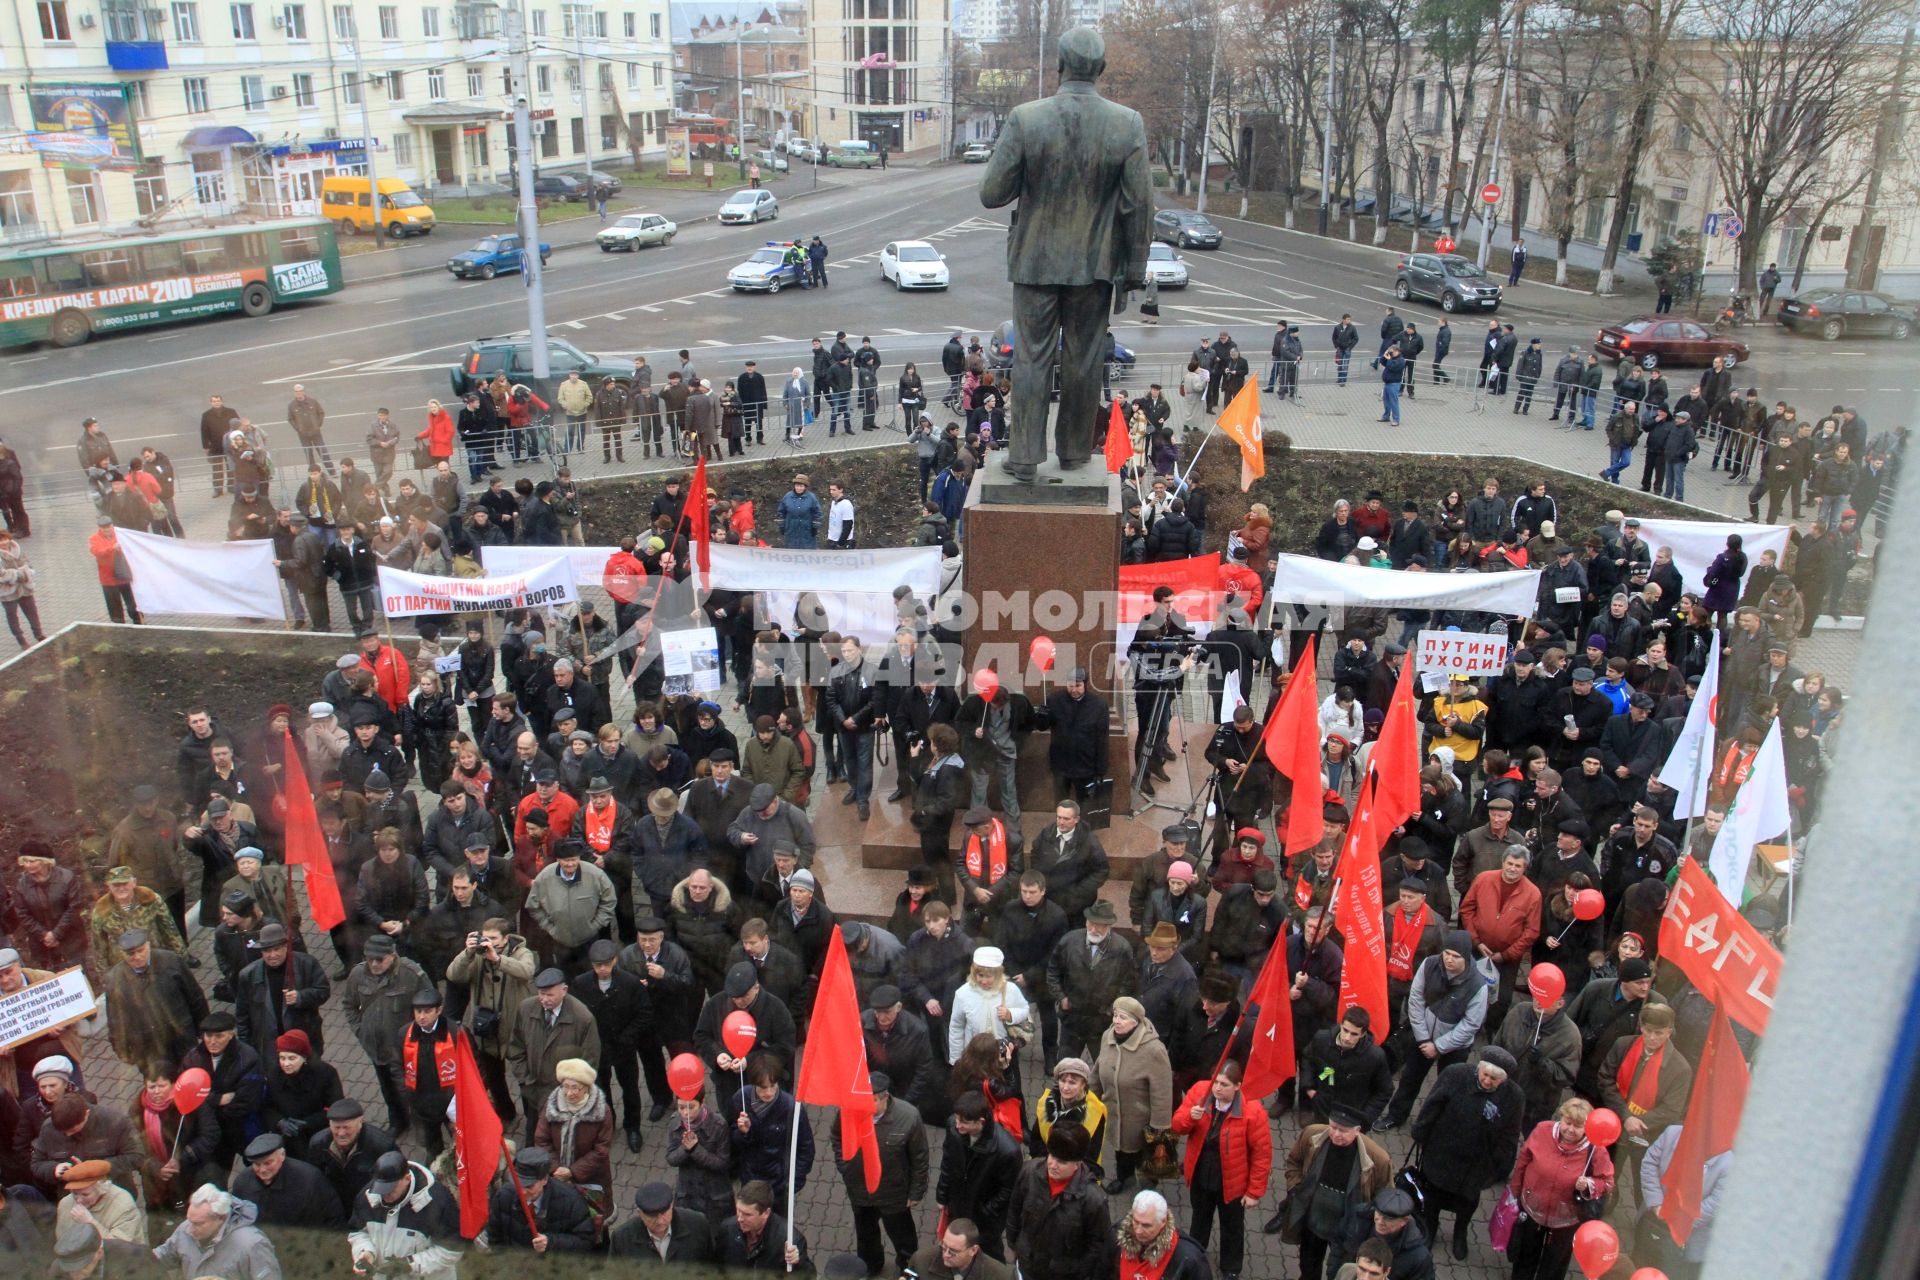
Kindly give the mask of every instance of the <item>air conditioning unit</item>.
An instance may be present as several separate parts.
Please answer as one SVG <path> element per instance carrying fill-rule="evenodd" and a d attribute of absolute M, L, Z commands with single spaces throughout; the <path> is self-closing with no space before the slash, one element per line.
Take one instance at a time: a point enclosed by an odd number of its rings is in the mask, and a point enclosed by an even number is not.
<path fill-rule="evenodd" d="M 323 137 L 328 140 L 338 140 L 340 136 L 339 128 L 333 127 L 328 127 L 323 130 Z"/>
<path fill-rule="evenodd" d="M 96 17 L 91 13 L 82 13 L 78 15 L 78 26 L 84 30 L 90 30 L 94 28 L 96 24 Z"/>
<path fill-rule="evenodd" d="M 271 19 L 272 27 L 276 30 L 283 30 L 286 26 L 286 19 L 284 14 L 274 14 Z"/>
<path fill-rule="evenodd" d="M 272 96 L 277 99 L 289 96 L 289 87 L 284 85 L 276 85 L 272 88 Z"/>

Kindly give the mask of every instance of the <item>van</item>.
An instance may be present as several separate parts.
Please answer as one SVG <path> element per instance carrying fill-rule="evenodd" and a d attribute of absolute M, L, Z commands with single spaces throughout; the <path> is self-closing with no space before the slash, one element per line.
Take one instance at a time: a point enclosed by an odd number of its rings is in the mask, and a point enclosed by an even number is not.
<path fill-rule="evenodd" d="M 321 195 L 321 214 L 347 235 L 374 230 L 370 180 L 364 176 L 341 175 L 324 178 Z M 435 225 L 434 211 L 400 178 L 380 178 L 381 216 L 385 232 L 391 237 L 429 234 Z"/>

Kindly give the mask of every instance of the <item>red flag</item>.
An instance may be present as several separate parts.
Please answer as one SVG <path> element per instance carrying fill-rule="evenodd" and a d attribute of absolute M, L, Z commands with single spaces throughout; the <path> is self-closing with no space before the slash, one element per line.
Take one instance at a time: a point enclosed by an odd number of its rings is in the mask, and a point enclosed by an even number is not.
<path fill-rule="evenodd" d="M 1383 828 L 1391 828 L 1421 810 L 1421 798 L 1418 774 L 1421 766 L 1420 737 L 1413 685 L 1415 663 L 1407 657 L 1403 662 L 1378 739 L 1370 755 L 1370 770 L 1375 786 L 1375 810 Z"/>
<path fill-rule="evenodd" d="M 1283 853 L 1289 855 L 1316 847 L 1324 836 L 1321 753 L 1318 712 L 1315 642 L 1310 637 L 1262 737 L 1262 746 L 1274 769 L 1292 781 L 1292 794 L 1281 839 Z"/>
<path fill-rule="evenodd" d="M 325 839 L 318 823 L 317 812 L 292 735 L 289 729 L 286 733 L 285 763 L 287 775 L 285 786 L 285 855 L 288 866 L 305 866 L 308 870 L 305 879 L 310 913 L 315 925 L 324 931 L 344 923 L 346 916 Z"/>
<path fill-rule="evenodd" d="M 704 453 L 698 462 L 685 507 L 689 538 L 694 544 L 696 565 L 703 575 L 711 573 L 711 538 L 707 475 L 707 461 Z"/>
<path fill-rule="evenodd" d="M 1383 1042 L 1390 1029 L 1380 855 L 1388 829 L 1376 802 L 1376 777 L 1364 781 L 1336 870 L 1336 880 L 1332 901 L 1335 923 L 1344 941 L 1339 1001 L 1340 1013 L 1356 1005 L 1367 1010 L 1376 1042 Z"/>
<path fill-rule="evenodd" d="M 804 1057 L 794 1093 L 797 1101 L 839 1108 L 842 1160 L 851 1160 L 857 1150 L 861 1155 L 866 1183 L 870 1193 L 878 1190 L 881 1173 L 872 1094 L 859 1005 L 842 935 L 833 928 L 810 1020 Z"/>
<path fill-rule="evenodd" d="M 474 1058 L 468 1036 L 462 1031 L 455 1032 L 456 1069 L 454 1091 L 456 1118 L 456 1155 L 462 1235 L 471 1240 L 487 1226 L 491 1185 L 503 1150 L 503 1129 Z"/>
<path fill-rule="evenodd" d="M 1111 403 L 1110 419 L 1103 450 L 1108 473 L 1118 474 L 1133 455 L 1133 445 L 1119 397 L 1115 397 Z"/>
<path fill-rule="evenodd" d="M 1732 1149 L 1750 1083 L 1749 1069 L 1723 1006 L 1716 1004 L 1696 1075 L 1684 1125 L 1669 1164 L 1669 1179 L 1659 1215 L 1668 1225 L 1675 1242 L 1684 1247 L 1699 1217 L 1704 1193 L 1704 1167 L 1707 1160 Z"/>
<path fill-rule="evenodd" d="M 1673 964 L 1735 1022 L 1763 1036 L 1769 1024 L 1775 990 L 1783 961 L 1782 955 L 1762 933 L 1738 911 L 1693 857 L 1682 857 L 1659 928 L 1659 957 Z"/>
<path fill-rule="evenodd" d="M 1287 972 L 1286 943 L 1283 936 L 1275 940 L 1251 992 L 1241 1020 L 1257 1009 L 1242 1085 L 1248 1098 L 1263 1098 L 1296 1075 L 1291 1006 L 1291 982 Z M 1229 1051 L 1238 1039 L 1238 1025 L 1228 1041 Z"/>

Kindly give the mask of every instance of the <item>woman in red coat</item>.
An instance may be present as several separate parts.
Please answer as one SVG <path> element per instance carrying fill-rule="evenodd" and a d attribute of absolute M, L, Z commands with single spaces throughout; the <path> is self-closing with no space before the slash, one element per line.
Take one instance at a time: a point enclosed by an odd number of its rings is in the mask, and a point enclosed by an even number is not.
<path fill-rule="evenodd" d="M 432 463 L 451 460 L 453 456 L 455 433 L 454 419 L 441 405 L 439 401 L 430 399 L 428 403 L 428 417 L 426 429 L 416 434 L 416 438 L 427 442 L 428 455 Z"/>
<path fill-rule="evenodd" d="M 1563 1280 L 1572 1255 L 1573 1237 L 1582 1220 L 1579 1201 L 1602 1201 L 1613 1189 L 1614 1169 L 1608 1150 L 1589 1142 L 1584 1128 L 1594 1107 L 1586 1100 L 1573 1097 L 1562 1104 L 1555 1119 L 1538 1123 L 1522 1145 L 1507 1187 L 1521 1209 L 1508 1249 L 1514 1280 Z"/>
<path fill-rule="evenodd" d="M 1259 1102 L 1244 1097 L 1241 1089 L 1242 1069 L 1237 1062 L 1226 1061 L 1211 1080 L 1195 1083 L 1172 1114 L 1173 1132 L 1187 1137 L 1183 1171 L 1192 1196 L 1192 1215 L 1188 1235 L 1202 1250 L 1207 1246 L 1216 1212 L 1220 1218 L 1222 1238 L 1218 1270 L 1224 1275 L 1237 1275 L 1243 1268 L 1245 1215 L 1266 1193 L 1273 1162 L 1272 1134 L 1267 1114 Z"/>

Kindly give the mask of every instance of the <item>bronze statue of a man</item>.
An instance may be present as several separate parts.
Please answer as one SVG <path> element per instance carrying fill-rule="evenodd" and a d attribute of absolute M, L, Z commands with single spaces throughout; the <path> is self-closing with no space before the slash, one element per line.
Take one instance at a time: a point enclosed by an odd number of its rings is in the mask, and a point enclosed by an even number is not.
<path fill-rule="evenodd" d="M 1131 288 L 1143 288 L 1153 210 L 1145 124 L 1138 112 L 1102 98 L 1093 83 L 1105 68 L 1104 40 L 1093 28 L 1075 27 L 1062 35 L 1058 44 L 1061 82 L 1055 95 L 1013 108 L 998 138 L 980 189 L 983 206 L 995 208 L 1018 202 L 1010 231 L 1008 261 L 1016 332 L 1007 470 L 1014 478 L 1030 482 L 1047 453 L 1048 388 L 1056 351 L 1061 371 L 1054 451 L 1063 470 L 1084 467 L 1095 450 L 1109 317 Z"/>

